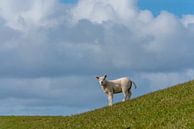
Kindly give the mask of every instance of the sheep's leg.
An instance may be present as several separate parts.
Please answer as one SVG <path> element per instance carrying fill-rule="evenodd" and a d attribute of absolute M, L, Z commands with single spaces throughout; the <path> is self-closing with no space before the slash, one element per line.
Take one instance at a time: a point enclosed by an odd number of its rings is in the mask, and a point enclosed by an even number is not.
<path fill-rule="evenodd" d="M 131 91 L 125 90 L 127 91 L 123 91 L 123 101 L 122 99 L 123 102 L 127 100 L 131 97 Z"/>
<path fill-rule="evenodd" d="M 108 105 L 111 106 L 112 106 L 113 96 L 112 92 L 111 94 L 110 92 L 108 95 Z"/>
<path fill-rule="evenodd" d="M 124 102 L 126 98 L 126 89 L 124 88 L 122 88 L 123 97 L 122 101 Z"/>
<path fill-rule="evenodd" d="M 127 100 L 128 96 L 128 94 L 127 93 L 123 93 L 123 99 L 122 100 L 123 102 Z"/>
<path fill-rule="evenodd" d="M 132 94 L 130 90 L 129 91 L 129 98 L 128 96 L 129 100 L 131 98 L 131 94 Z"/>

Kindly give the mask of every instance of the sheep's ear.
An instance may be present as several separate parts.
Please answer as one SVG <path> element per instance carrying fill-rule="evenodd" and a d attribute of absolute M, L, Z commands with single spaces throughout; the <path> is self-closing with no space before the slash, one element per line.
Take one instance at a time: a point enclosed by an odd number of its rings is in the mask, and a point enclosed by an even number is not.
<path fill-rule="evenodd" d="M 108 76 L 105 74 L 104 77 L 105 78 Z"/>
<path fill-rule="evenodd" d="M 96 77 L 97 80 L 99 80 L 99 77 Z"/>

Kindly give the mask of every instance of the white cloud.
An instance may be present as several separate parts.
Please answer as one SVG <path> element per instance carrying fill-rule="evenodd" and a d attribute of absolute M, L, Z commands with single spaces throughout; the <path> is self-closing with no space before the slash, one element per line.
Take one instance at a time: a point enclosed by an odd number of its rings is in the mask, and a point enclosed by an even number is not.
<path fill-rule="evenodd" d="M 186 15 L 184 16 L 183 16 L 182 20 L 183 24 L 187 27 L 189 27 L 189 26 L 194 24 L 194 15 Z"/>
<path fill-rule="evenodd" d="M 20 79 L 14 79 L 10 78 L 0 79 L 0 85 L 1 83 L 0 92 L 0 102 L 7 100 L 7 102 L 3 105 L 10 104 L 14 104 L 18 103 L 17 104 L 24 107 L 29 106 L 33 107 L 52 106 L 64 106 L 68 107 L 73 106 L 79 106 L 83 107 L 85 104 L 85 106 L 96 105 L 100 103 L 100 99 L 102 98 L 103 94 L 101 94 L 100 88 L 97 84 L 94 76 L 66 76 L 68 77 L 54 78 L 42 78 Z M 18 102 L 13 103 L 13 100 L 18 100 Z"/>
<path fill-rule="evenodd" d="M 1 0 L 0 3 L 0 16 L 4 19 L 6 20 L 6 24 L 11 27 L 15 28 L 13 29 L 18 29 L 22 30 L 33 26 L 41 26 L 47 24 L 49 24 L 44 20 L 55 11 L 54 8 L 55 10 L 56 1 L 54 0 L 27 0 L 29 1 L 23 0 Z"/>
<path fill-rule="evenodd" d="M 101 0 L 80 0 L 76 6 L 72 9 L 72 13 L 74 20 L 78 21 L 78 20 L 82 19 L 86 19 L 97 23 L 101 23 L 105 21 L 111 20 L 112 21 L 124 22 L 131 19 L 132 18 L 137 14 L 136 3 L 136 1 L 135 0 L 129 1 L 125 0 L 121 1 L 113 0 L 109 0 L 105 1 Z"/>
<path fill-rule="evenodd" d="M 143 80 L 148 80 L 149 82 L 149 87 L 150 87 L 152 91 L 154 91 L 169 87 L 169 86 L 173 86 L 173 85 L 182 83 L 188 81 L 193 80 L 194 76 L 194 71 L 193 69 L 189 69 L 184 71 L 178 72 L 161 73 L 142 73 L 140 74 L 140 78 L 145 79 Z"/>

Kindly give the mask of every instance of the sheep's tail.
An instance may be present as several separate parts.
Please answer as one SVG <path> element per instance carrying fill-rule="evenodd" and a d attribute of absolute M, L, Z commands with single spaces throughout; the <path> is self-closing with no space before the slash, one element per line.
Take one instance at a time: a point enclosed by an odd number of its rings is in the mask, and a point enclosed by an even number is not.
<path fill-rule="evenodd" d="M 132 83 L 132 85 L 133 83 L 136 90 L 137 86 L 133 80 Z"/>

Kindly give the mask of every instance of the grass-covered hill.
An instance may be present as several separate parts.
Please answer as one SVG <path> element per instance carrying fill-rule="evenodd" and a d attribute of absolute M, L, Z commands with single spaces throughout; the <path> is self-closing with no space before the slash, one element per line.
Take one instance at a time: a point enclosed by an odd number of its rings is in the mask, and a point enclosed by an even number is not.
<path fill-rule="evenodd" d="M 126 102 L 116 104 L 111 107 L 107 107 L 88 112 L 78 115 L 71 116 L 65 117 L 60 116 L 54 117 L 50 116 L 46 117 L 36 116 L 12 116 L 0 117 L 0 129 L 194 129 L 194 81 L 182 84 L 166 89 L 148 94 Z"/>

